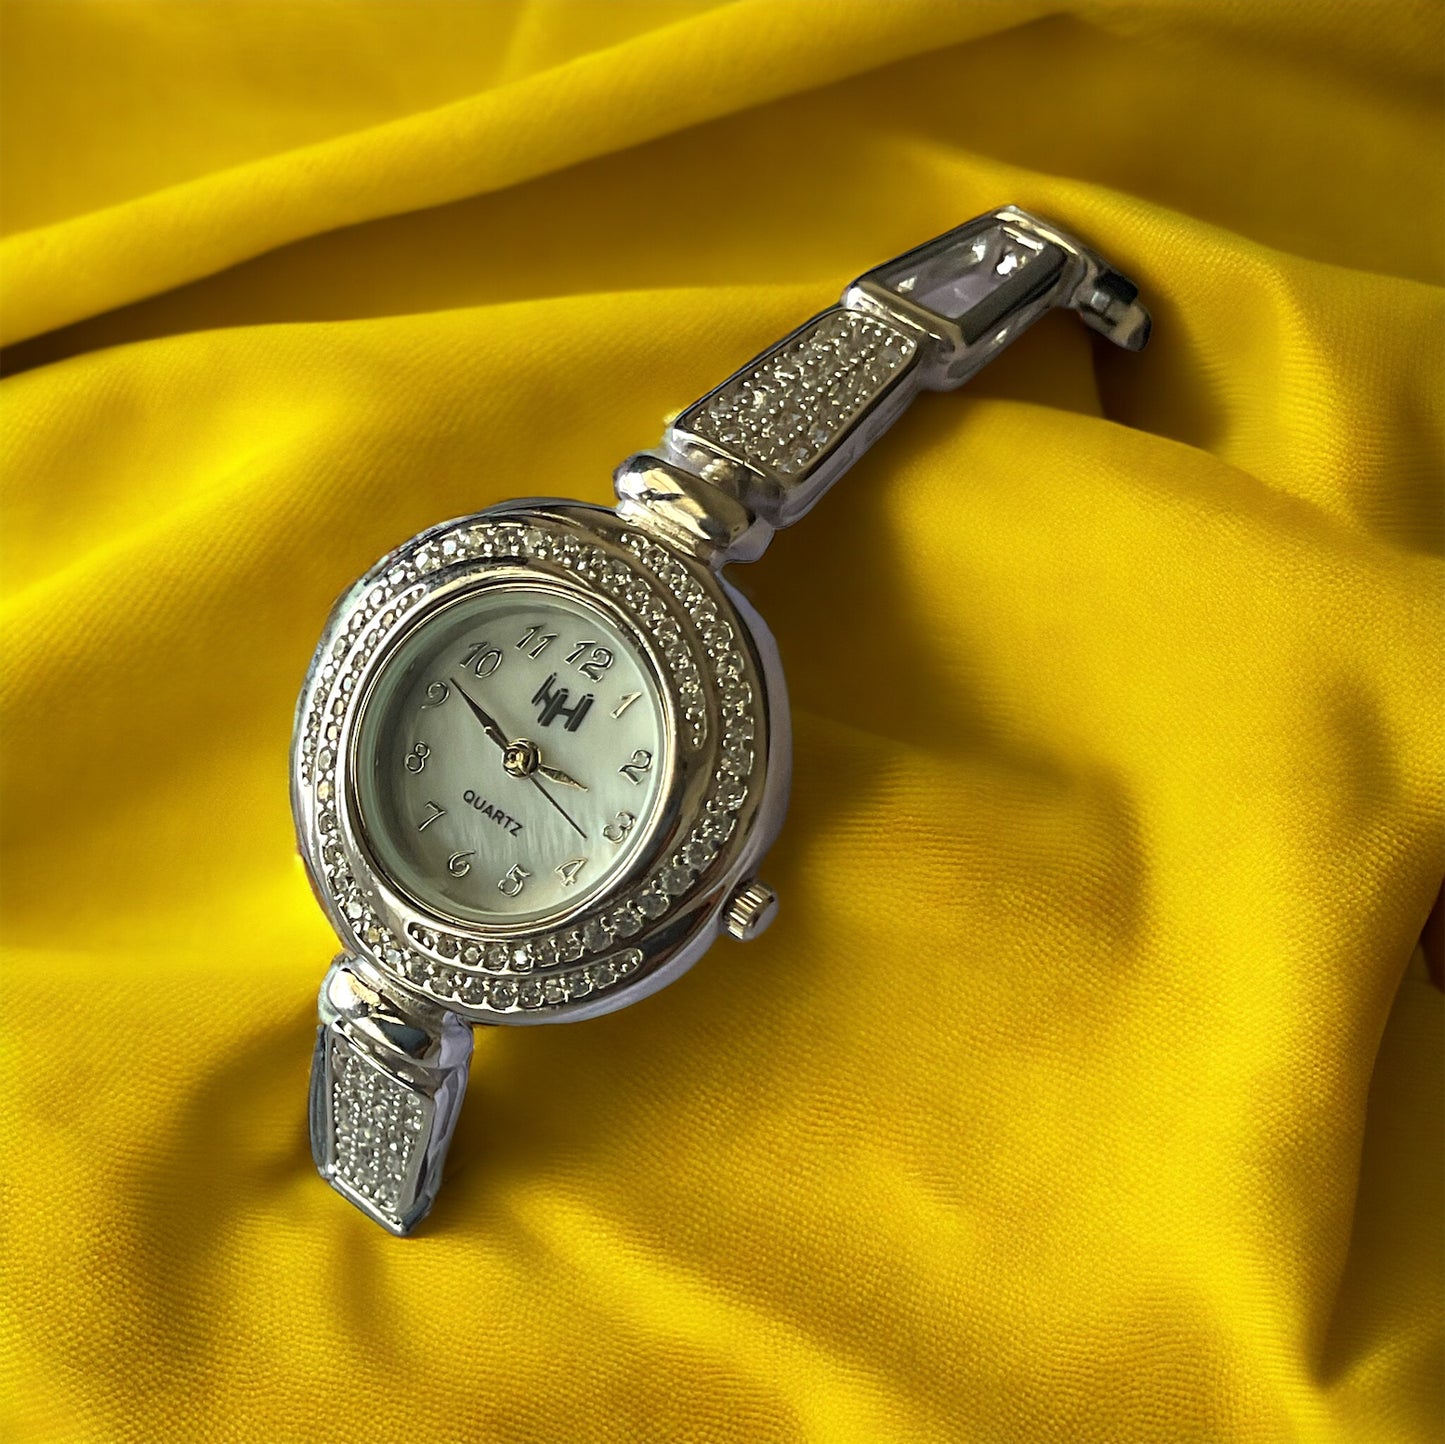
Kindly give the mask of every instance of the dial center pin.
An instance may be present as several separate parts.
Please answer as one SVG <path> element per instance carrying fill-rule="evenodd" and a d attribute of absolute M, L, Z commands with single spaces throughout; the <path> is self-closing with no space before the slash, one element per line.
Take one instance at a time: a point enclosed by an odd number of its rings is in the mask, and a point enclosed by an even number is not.
<path fill-rule="evenodd" d="M 537 770 L 540 760 L 540 750 L 535 743 L 527 739 L 519 739 L 508 744 L 503 751 L 502 764 L 505 771 L 511 776 L 524 779 L 530 776 Z"/>

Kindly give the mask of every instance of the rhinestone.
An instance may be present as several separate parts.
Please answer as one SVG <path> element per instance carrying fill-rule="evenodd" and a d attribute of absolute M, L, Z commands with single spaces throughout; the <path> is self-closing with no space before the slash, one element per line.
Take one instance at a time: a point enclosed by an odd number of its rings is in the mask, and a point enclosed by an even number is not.
<path fill-rule="evenodd" d="M 457 956 L 459 949 L 458 940 L 451 935 L 440 934 L 436 942 L 436 951 L 443 957 L 452 958 Z"/>
<path fill-rule="evenodd" d="M 619 936 L 628 937 L 634 936 L 640 929 L 642 924 L 642 919 L 635 909 L 629 905 L 625 905 L 617 910 L 613 916 L 612 921 L 614 929 Z"/>
<path fill-rule="evenodd" d="M 566 975 L 570 996 L 574 998 L 585 995 L 592 991 L 593 985 L 586 969 L 581 969 Z"/>
<path fill-rule="evenodd" d="M 615 981 L 616 973 L 612 961 L 604 961 L 591 965 L 588 974 L 593 985 L 600 989 L 608 986 Z"/>
<path fill-rule="evenodd" d="M 730 810 L 738 808 L 746 798 L 747 790 L 741 781 L 721 780 L 716 791 L 716 797 L 719 803 Z"/>
<path fill-rule="evenodd" d="M 559 1003 L 565 1001 L 567 997 L 567 992 L 563 978 L 554 974 L 546 977 L 541 981 L 542 996 L 544 1001 L 548 1003 Z"/>
<path fill-rule="evenodd" d="M 669 904 L 669 900 L 665 893 L 652 890 L 640 892 L 634 901 L 634 906 L 647 918 L 655 919 L 667 911 Z"/>
<path fill-rule="evenodd" d="M 722 760 L 723 767 L 731 773 L 744 777 L 751 772 L 753 758 L 751 750 L 745 747 L 729 746 Z"/>
<path fill-rule="evenodd" d="M 448 536 L 442 540 L 440 549 L 443 556 L 449 558 L 455 557 L 458 550 L 458 544 L 455 536 Z"/>
<path fill-rule="evenodd" d="M 564 961 L 576 961 L 582 957 L 586 949 L 582 936 L 578 931 L 572 930 L 560 935 L 557 939 L 557 947 L 560 958 Z"/>
<path fill-rule="evenodd" d="M 469 944 L 462 949 L 460 956 L 462 963 L 474 967 L 480 964 L 482 956 L 482 950 L 474 944 Z"/>
<path fill-rule="evenodd" d="M 680 854 L 680 858 L 685 865 L 700 872 L 712 859 L 715 854 L 715 849 L 705 839 L 695 838 L 685 845 Z"/>
<path fill-rule="evenodd" d="M 505 1009 L 514 1005 L 517 997 L 517 984 L 511 980 L 499 979 L 492 982 L 490 986 L 490 1002 L 493 1007 Z"/>
<path fill-rule="evenodd" d="M 517 993 L 517 1000 L 520 1005 L 527 1008 L 534 1008 L 540 1006 L 543 1000 L 543 992 L 541 980 L 534 978 L 524 979 L 518 986 Z"/>
<path fill-rule="evenodd" d="M 582 935 L 584 942 L 589 950 L 595 951 L 609 946 L 612 940 L 611 929 L 600 919 L 593 919 L 585 925 Z"/>
<path fill-rule="evenodd" d="M 686 892 L 692 881 L 691 870 L 677 861 L 662 870 L 659 879 L 662 886 L 672 895 L 678 896 Z"/>
<path fill-rule="evenodd" d="M 516 947 L 512 955 L 512 965 L 515 971 L 524 973 L 532 970 L 534 961 L 532 948 L 529 943 L 524 943 Z"/>

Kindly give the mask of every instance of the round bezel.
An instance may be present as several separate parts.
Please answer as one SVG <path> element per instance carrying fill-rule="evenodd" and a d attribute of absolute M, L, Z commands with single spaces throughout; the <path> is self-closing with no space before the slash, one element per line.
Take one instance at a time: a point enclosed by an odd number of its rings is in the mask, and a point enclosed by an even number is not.
<path fill-rule="evenodd" d="M 783 702 L 775 650 L 755 614 L 743 619 L 738 600 L 712 571 L 602 509 L 576 504 L 518 503 L 431 528 L 382 561 L 341 598 L 326 627 L 300 698 L 293 752 L 293 800 L 300 844 L 315 890 L 345 943 L 403 986 L 478 1022 L 539 1022 L 609 1011 L 659 987 L 689 964 L 715 936 L 719 910 L 778 829 L 787 791 L 786 724 L 780 758 L 771 721 Z M 465 923 L 431 911 L 397 887 L 373 859 L 361 826 L 353 781 L 356 730 L 367 696 L 398 645 L 432 613 L 475 590 L 512 583 L 569 590 L 603 612 L 635 639 L 662 693 L 672 759 L 671 776 L 650 836 L 629 865 L 603 892 L 558 916 L 526 924 Z"/>

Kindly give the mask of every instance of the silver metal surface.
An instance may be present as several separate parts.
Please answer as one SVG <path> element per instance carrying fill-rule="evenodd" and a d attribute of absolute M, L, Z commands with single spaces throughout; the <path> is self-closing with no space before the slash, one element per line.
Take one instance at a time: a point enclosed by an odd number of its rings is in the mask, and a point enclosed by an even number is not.
<path fill-rule="evenodd" d="M 301 851 L 317 895 L 347 948 L 323 984 L 311 1089 L 312 1146 L 321 1175 L 367 1215 L 397 1234 L 411 1230 L 433 1202 L 466 1082 L 473 1023 L 532 1024 L 583 1019 L 631 1004 L 681 975 L 724 932 L 746 941 L 774 918 L 778 898 L 755 874 L 784 821 L 791 776 L 791 727 L 779 651 L 764 621 L 721 574 L 725 563 L 758 558 L 777 529 L 800 519 L 921 390 L 958 387 L 1052 306 L 1070 309 L 1116 344 L 1135 351 L 1146 343 L 1150 321 L 1130 282 L 1064 231 L 1010 206 L 972 221 L 858 278 L 836 306 L 814 317 L 677 416 L 657 454 L 638 453 L 616 471 L 617 511 L 554 500 L 518 500 L 426 530 L 380 561 L 335 604 L 300 694 L 292 754 L 292 801 Z M 469 922 L 401 887 L 372 856 L 357 810 L 358 722 L 373 688 L 414 628 L 450 605 L 486 587 L 540 589 L 586 598 L 636 649 L 665 703 L 666 788 L 647 819 L 618 813 L 614 842 L 634 826 L 651 831 L 613 880 L 572 907 L 514 924 Z M 515 778 L 582 787 L 527 739 L 501 736 L 503 765 Z M 638 748 L 616 770 L 631 783 L 651 774 L 653 752 Z M 445 863 L 454 878 L 467 875 L 473 853 L 460 849 Z M 443 705 L 451 688 L 436 680 L 417 710 Z M 617 718 L 642 694 L 632 690 L 608 710 Z M 432 801 L 418 831 L 447 814 Z M 427 756 L 415 748 L 405 767 L 420 773 Z"/>
<path fill-rule="evenodd" d="M 1149 338 L 1150 320 L 1133 283 L 1068 233 L 1013 206 L 985 214 L 864 274 L 845 289 L 840 304 L 812 318 L 678 415 L 665 432 L 660 454 L 642 453 L 623 462 L 615 477 L 621 510 L 718 565 L 757 558 L 775 530 L 799 520 L 922 391 L 958 388 L 1052 307 L 1073 310 L 1088 325 L 1124 349 L 1140 350 Z"/>
<path fill-rule="evenodd" d="M 310 1126 L 313 1156 L 321 1176 L 370 1218 L 397 1234 L 409 1233 L 430 1208 L 440 1186 L 445 1158 L 466 1086 L 472 1047 L 471 1028 L 455 1014 L 396 997 L 362 960 L 343 953 L 327 972 L 319 997 L 320 1018 L 311 1077 Z"/>

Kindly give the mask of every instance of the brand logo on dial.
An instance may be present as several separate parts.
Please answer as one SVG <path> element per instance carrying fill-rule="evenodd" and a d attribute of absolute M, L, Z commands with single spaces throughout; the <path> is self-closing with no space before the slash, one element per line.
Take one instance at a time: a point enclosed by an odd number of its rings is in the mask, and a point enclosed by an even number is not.
<path fill-rule="evenodd" d="M 580 727 L 594 700 L 594 694 L 586 694 L 572 706 L 568 707 L 569 693 L 567 688 L 555 689 L 557 675 L 554 671 L 542 684 L 532 698 L 532 703 L 541 707 L 538 720 L 541 726 L 550 726 L 559 715 L 566 718 L 565 729 L 574 732 Z"/>
<path fill-rule="evenodd" d="M 492 819 L 500 826 L 507 829 L 514 836 L 519 836 L 524 825 L 472 789 L 467 789 L 463 795 L 463 800 L 483 815 Z"/>

